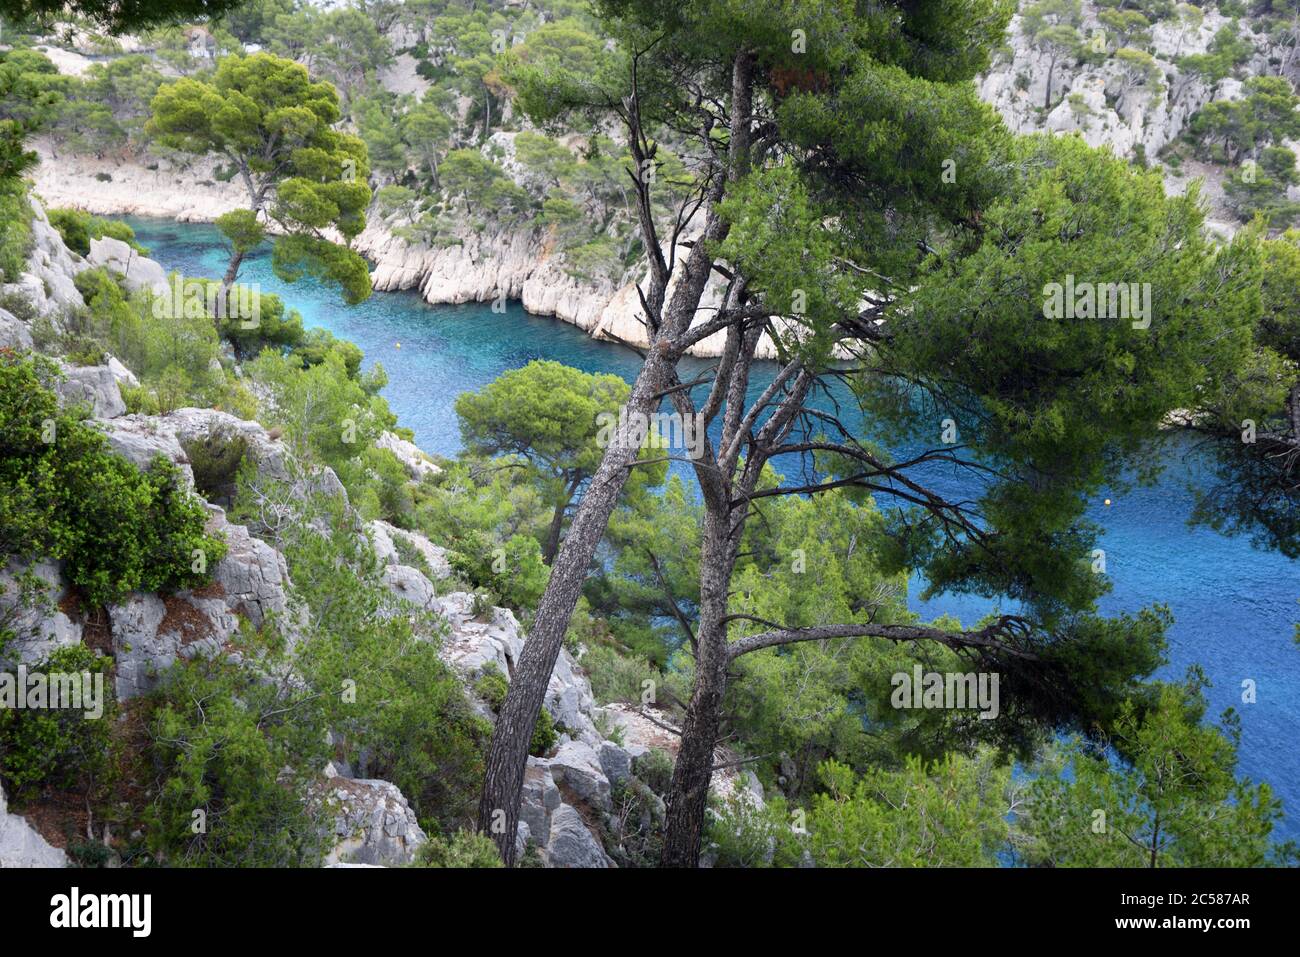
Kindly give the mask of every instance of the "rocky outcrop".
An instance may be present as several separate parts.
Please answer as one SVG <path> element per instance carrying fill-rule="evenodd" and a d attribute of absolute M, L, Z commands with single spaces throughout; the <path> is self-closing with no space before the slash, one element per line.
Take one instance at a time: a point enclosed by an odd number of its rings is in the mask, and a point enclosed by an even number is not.
<path fill-rule="evenodd" d="M 286 483 L 291 477 L 287 462 L 287 452 L 282 441 L 274 438 L 259 422 L 241 419 L 224 411 L 198 408 L 182 408 L 162 417 L 163 424 L 173 431 L 179 444 L 187 453 L 201 443 L 213 442 L 218 443 L 242 442 L 244 458 L 252 463 L 261 478 Z"/>
<path fill-rule="evenodd" d="M 292 646 L 305 624 L 292 613 L 288 597 L 289 577 L 285 558 L 268 544 L 250 535 L 245 526 L 229 524 L 222 509 L 210 505 L 209 533 L 221 535 L 227 543 L 227 553 L 212 568 L 212 581 L 201 589 L 183 590 L 165 596 L 149 593 L 132 593 L 126 600 L 108 608 L 116 670 L 116 691 L 121 701 L 149 692 L 156 684 L 159 675 L 179 660 L 219 653 L 239 629 L 241 618 L 257 628 L 273 624 Z"/>
<path fill-rule="evenodd" d="M 381 565 L 403 564 L 399 547 L 409 548 L 422 559 L 435 579 L 449 578 L 452 572 L 446 549 L 432 544 L 426 537 L 418 533 L 399 528 L 381 520 L 373 520 L 365 526 Z"/>
<path fill-rule="evenodd" d="M 380 780 L 358 780 L 335 776 L 327 779 L 324 800 L 332 826 L 333 845 L 324 859 L 325 867 L 340 864 L 382 866 L 401 866 L 413 863 L 420 848 L 428 840 L 406 798 L 394 784 Z"/>
<path fill-rule="evenodd" d="M 594 722 L 595 705 L 588 680 L 567 649 L 562 649 L 548 686 L 544 705 L 561 731 L 557 747 L 549 755 L 529 757 L 521 799 L 519 838 L 536 846 L 543 862 L 552 867 L 614 867 L 598 835 L 610 826 L 616 785 L 629 778 L 632 754 L 613 741 L 605 740 Z M 473 594 L 455 593 L 437 599 L 437 607 L 449 626 L 440 651 L 444 659 L 471 681 L 489 667 L 510 678 L 526 641 L 514 616 L 508 609 L 492 608 L 475 617 Z"/>
<path fill-rule="evenodd" d="M 443 657 L 466 676 L 476 676 L 490 663 L 508 678 L 512 675 L 525 641 L 518 621 L 509 609 L 492 608 L 476 616 L 474 596 L 462 591 L 439 597 L 437 608 L 450 627 L 442 648 Z M 580 741 L 593 750 L 604 740 L 591 718 L 595 703 L 588 680 L 569 651 L 562 649 L 548 684 L 545 706 L 561 730 L 561 741 L 569 740 Z"/>
<path fill-rule="evenodd" d="M 107 420 L 95 420 L 92 424 L 104 434 L 112 451 L 126 459 L 142 469 L 148 468 L 157 456 L 161 456 L 177 464 L 187 484 L 192 487 L 193 475 L 188 459 L 176 436 L 175 430 L 162 417 L 131 414 Z"/>
<path fill-rule="evenodd" d="M 36 867 L 47 868 L 68 866 L 68 860 L 64 851 L 51 845 L 21 816 L 9 813 L 3 787 L 0 785 L 0 868 L 27 868 Z"/>
<path fill-rule="evenodd" d="M 31 666 L 45 661 L 58 649 L 82 642 L 82 626 L 66 610 L 69 591 L 59 563 L 44 561 L 25 566 L 12 562 L 0 571 L 0 619 L 15 636 L 0 664 L 7 665 L 25 664 Z M 34 592 L 25 598 L 20 590 L 19 576 L 25 572 L 35 577 Z"/>
<path fill-rule="evenodd" d="M 99 419 L 113 419 L 126 413 L 126 406 L 121 396 L 118 380 L 109 365 L 83 366 L 69 366 L 64 364 L 62 368 L 63 378 L 55 383 L 55 391 L 65 405 L 83 405 L 89 408 L 92 415 Z"/>
<path fill-rule="evenodd" d="M 167 273 L 159 263 L 140 254 L 125 242 L 111 237 L 104 237 L 99 239 L 92 239 L 89 244 L 89 253 L 85 260 L 93 267 L 104 267 L 119 275 L 127 289 L 132 292 L 144 289 L 156 292 L 166 292 L 168 288 Z"/>
<path fill-rule="evenodd" d="M 59 317 L 62 312 L 70 308 L 84 306 L 84 301 L 72 278 L 86 267 L 86 263 L 65 247 L 60 233 L 50 224 L 42 204 L 34 199 L 30 202 L 33 212 L 31 223 L 32 247 L 26 269 L 19 277 L 18 282 L 0 285 L 0 295 L 16 295 L 28 301 L 37 315 Z"/>
<path fill-rule="evenodd" d="M 112 450 L 144 469 L 160 454 L 177 465 L 193 485 L 193 477 L 190 456 L 200 444 L 225 445 L 234 441 L 243 442 L 243 457 L 252 463 L 260 477 L 273 481 L 284 482 L 291 480 L 286 447 L 257 422 L 241 419 L 228 413 L 212 409 L 182 408 L 164 416 L 120 415 L 110 419 L 97 419 L 93 424 L 105 434 Z M 111 366 L 93 368 L 110 370 Z"/>
<path fill-rule="evenodd" d="M 33 349 L 33 341 L 28 325 L 6 310 L 0 308 L 0 349 L 8 349 L 29 350 Z"/>
<path fill-rule="evenodd" d="M 414 480 L 419 481 L 426 477 L 438 475 L 442 471 L 424 451 L 414 444 L 389 431 L 383 431 L 376 441 L 376 447 L 392 452 Z"/>

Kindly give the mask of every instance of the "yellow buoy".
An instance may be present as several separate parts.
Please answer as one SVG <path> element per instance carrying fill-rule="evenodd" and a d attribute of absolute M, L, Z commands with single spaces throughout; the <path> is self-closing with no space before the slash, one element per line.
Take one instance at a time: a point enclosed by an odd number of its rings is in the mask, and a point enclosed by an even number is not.
<path fill-rule="evenodd" d="M 1110 506 L 1112 501 L 1108 498 L 1104 500 L 1104 505 L 1106 506 Z"/>

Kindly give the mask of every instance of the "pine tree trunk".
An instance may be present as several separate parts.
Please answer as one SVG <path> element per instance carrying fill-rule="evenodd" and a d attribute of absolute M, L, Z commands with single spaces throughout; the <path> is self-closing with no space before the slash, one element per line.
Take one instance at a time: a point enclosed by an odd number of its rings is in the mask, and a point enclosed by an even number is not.
<path fill-rule="evenodd" d="M 714 266 L 712 251 L 727 236 L 728 226 L 715 209 L 723 194 L 724 182 L 720 177 L 708 194 L 704 228 L 688 256 L 665 310 L 666 283 L 652 285 L 647 295 L 653 321 L 662 309 L 663 314 L 627 403 L 629 413 L 584 494 L 558 554 L 496 724 L 488 756 L 478 818 L 479 831 L 493 838 L 507 867 L 514 862 L 520 796 L 532 733 L 545 693 L 590 564 L 640 447 L 629 440 L 635 414 L 657 411 L 679 357 L 675 344 L 690 328 Z M 753 56 L 741 51 L 733 65 L 732 176 L 742 175 L 748 168 L 753 67 Z"/>
<path fill-rule="evenodd" d="M 682 738 L 666 803 L 665 833 L 661 861 L 663 867 L 696 868 L 700 854 L 714 754 L 727 679 L 727 607 L 730 581 L 736 555 L 729 508 L 706 511 L 701 544 L 701 595 L 694 688 L 682 729 Z"/>
<path fill-rule="evenodd" d="M 235 282 L 245 254 L 239 251 L 235 251 L 232 255 L 222 282 L 223 295 Z"/>
<path fill-rule="evenodd" d="M 532 734 L 571 617 L 592 559 L 640 447 L 622 429 L 607 451 L 581 502 L 551 570 L 551 575 L 496 722 L 486 766 L 478 820 L 480 830 L 493 838 L 507 867 L 513 865 L 520 793 Z M 647 414 L 657 409 L 672 364 L 663 350 L 653 349 L 637 378 L 628 402 L 629 421 L 635 412 Z"/>
<path fill-rule="evenodd" d="M 545 564 L 552 565 L 559 551 L 565 515 L 572 499 L 568 499 L 556 506 L 548 533 L 547 541 L 543 551 L 542 557 Z"/>

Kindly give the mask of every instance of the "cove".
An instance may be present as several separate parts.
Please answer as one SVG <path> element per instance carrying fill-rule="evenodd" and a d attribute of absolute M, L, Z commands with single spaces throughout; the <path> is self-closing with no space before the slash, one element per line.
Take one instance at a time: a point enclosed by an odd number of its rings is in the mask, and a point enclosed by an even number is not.
<path fill-rule="evenodd" d="M 1199 664 L 1210 679 L 1208 714 L 1214 719 L 1230 706 L 1241 716 L 1240 774 L 1269 783 L 1289 813 L 1274 835 L 1280 839 L 1300 837 L 1300 649 L 1293 640 L 1295 622 L 1300 619 L 1300 563 L 1251 546 L 1247 540 L 1187 526 L 1194 486 L 1206 471 L 1197 451 L 1184 439 L 1172 435 L 1159 452 L 1166 468 L 1156 485 L 1124 491 L 1104 490 L 1087 516 L 1104 530 L 1100 543 L 1114 588 L 1100 603 L 1103 614 L 1133 613 L 1150 604 L 1167 604 L 1175 619 L 1169 633 L 1168 663 L 1157 676 L 1180 679 L 1190 665 Z M 274 278 L 267 253 L 246 258 L 240 279 L 277 294 L 302 314 L 305 326 L 320 326 L 364 349 L 367 365 L 381 361 L 390 379 L 384 395 L 403 426 L 414 429 L 417 443 L 429 453 L 453 456 L 461 446 L 453 404 L 459 393 L 480 388 L 501 373 L 536 359 L 551 359 L 591 372 L 616 373 L 631 382 L 641 364 L 636 352 L 614 344 L 594 341 L 575 327 L 553 319 L 528 315 L 514 302 L 498 315 L 485 304 L 430 306 L 413 293 L 377 293 L 357 307 L 344 306 L 338 294 L 307 279 L 289 285 Z M 188 276 L 221 276 L 227 256 L 216 228 L 208 225 L 126 217 L 153 259 Z M 927 620 L 949 613 L 969 625 L 994 607 L 978 596 L 944 594 L 923 602 L 918 597 L 924 582 L 913 581 L 911 606 Z M 938 466 L 924 478 L 942 492 L 973 494 L 976 488 L 968 474 Z M 1257 704 L 1242 704 L 1242 682 L 1250 679 L 1257 686 Z M 683 362 L 683 381 L 707 364 L 696 359 Z M 780 462 L 788 480 L 799 477 Z"/>

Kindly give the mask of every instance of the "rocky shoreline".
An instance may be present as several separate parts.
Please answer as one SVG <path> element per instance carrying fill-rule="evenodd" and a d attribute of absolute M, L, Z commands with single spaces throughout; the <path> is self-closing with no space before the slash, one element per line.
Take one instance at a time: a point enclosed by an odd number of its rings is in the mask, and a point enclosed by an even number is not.
<path fill-rule="evenodd" d="M 467 233 L 458 244 L 436 247 L 412 245 L 394 235 L 383 221 L 372 221 L 355 242 L 355 248 L 372 262 L 372 282 L 376 291 L 416 290 L 431 305 L 519 300 L 527 312 L 573 324 L 594 338 L 645 348 L 648 344 L 635 283 L 584 283 L 569 275 L 560 264 L 548 229 L 528 228 L 488 233 Z M 131 215 L 171 219 L 181 222 L 211 222 L 224 213 L 243 206 L 247 200 L 239 184 L 217 180 L 212 160 L 176 162 L 162 157 L 145 163 L 136 158 L 101 159 L 73 154 L 56 155 L 45 142 L 37 145 L 42 160 L 33 175 L 35 193 L 50 207 L 69 207 L 104 216 Z M 725 341 L 719 333 L 690 348 L 690 354 L 704 358 L 720 356 Z M 707 321 L 719 301 L 720 289 L 712 286 L 702 302 L 698 321 Z M 765 341 L 760 357 L 775 358 L 775 350 Z"/>

